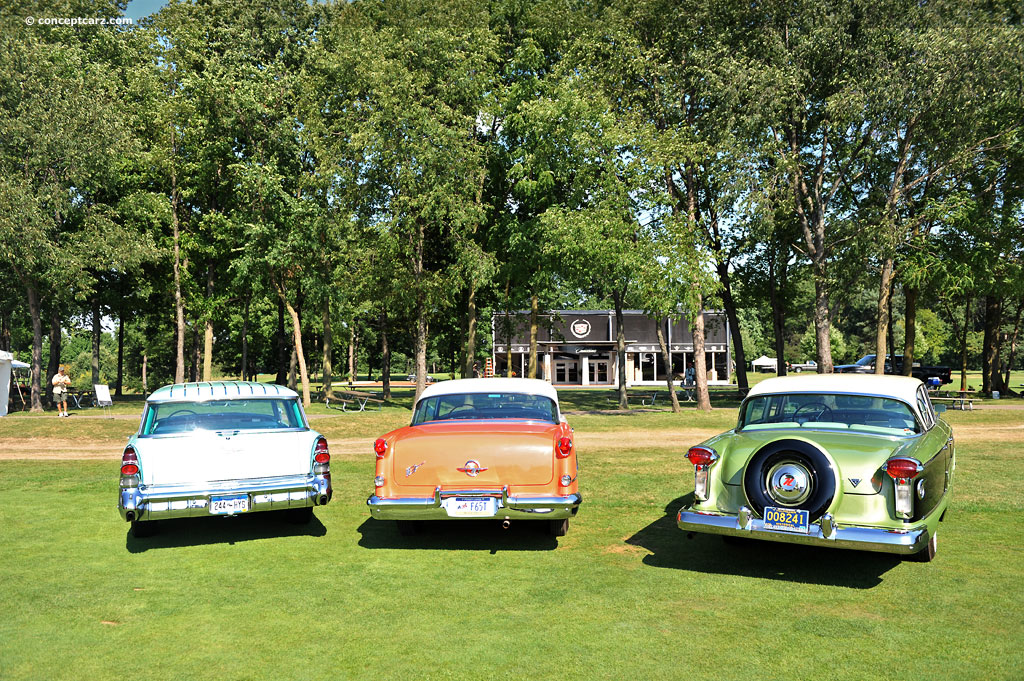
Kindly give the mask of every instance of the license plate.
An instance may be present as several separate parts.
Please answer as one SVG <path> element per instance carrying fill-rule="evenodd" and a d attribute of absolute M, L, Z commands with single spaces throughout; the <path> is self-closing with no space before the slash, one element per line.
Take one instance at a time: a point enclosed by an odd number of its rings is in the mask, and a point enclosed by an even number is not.
<path fill-rule="evenodd" d="M 764 513 L 764 529 L 808 534 L 809 529 L 809 514 L 808 510 L 789 509 L 773 507 L 766 507 Z"/>
<path fill-rule="evenodd" d="M 238 513 L 243 513 L 249 511 L 249 497 L 245 495 L 238 496 L 212 497 L 210 504 L 210 514 L 223 514 L 230 515 Z"/>
<path fill-rule="evenodd" d="M 497 499 L 492 497 L 457 497 L 444 500 L 443 504 L 449 517 L 488 517 L 496 515 L 497 511 Z"/>

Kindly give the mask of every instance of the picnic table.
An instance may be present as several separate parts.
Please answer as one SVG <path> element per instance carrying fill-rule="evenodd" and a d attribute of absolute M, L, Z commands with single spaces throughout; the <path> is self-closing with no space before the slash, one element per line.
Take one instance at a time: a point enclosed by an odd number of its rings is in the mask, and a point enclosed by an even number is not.
<path fill-rule="evenodd" d="M 92 406 L 92 390 L 81 390 L 70 388 L 68 391 L 68 395 L 69 401 L 73 401 L 76 408 L 81 409 Z M 83 401 L 87 403 L 83 407 L 82 403 Z"/>
<path fill-rule="evenodd" d="M 977 390 L 958 390 L 956 391 L 939 391 L 939 395 L 931 397 L 932 402 L 950 403 L 952 409 L 967 410 L 973 411 L 974 402 L 982 402 L 982 398 L 977 396 Z"/>
<path fill-rule="evenodd" d="M 324 399 L 327 407 L 336 409 L 339 407 L 332 407 L 331 401 L 341 405 L 340 411 L 349 411 L 348 407 L 351 405 L 358 407 L 355 411 L 361 412 L 365 410 L 368 403 L 376 405 L 378 410 L 381 410 L 385 400 L 379 398 L 376 394 L 367 392 L 348 390 L 334 391 L 334 397 L 329 397 L 325 395 Z"/>

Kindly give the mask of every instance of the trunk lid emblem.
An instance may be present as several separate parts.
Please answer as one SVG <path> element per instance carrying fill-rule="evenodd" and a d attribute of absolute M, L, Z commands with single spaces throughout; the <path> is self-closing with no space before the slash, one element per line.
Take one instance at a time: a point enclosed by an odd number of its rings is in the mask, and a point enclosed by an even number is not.
<path fill-rule="evenodd" d="M 858 486 L 861 481 L 861 479 L 855 478 L 848 478 L 849 481 L 855 489 Z"/>
<path fill-rule="evenodd" d="M 421 466 L 425 465 L 425 461 L 406 468 L 405 473 L 407 478 L 408 477 L 415 473 Z"/>
<path fill-rule="evenodd" d="M 456 470 L 464 472 L 471 477 L 476 477 L 481 472 L 488 470 L 486 467 L 481 467 L 478 461 L 469 459 L 463 467 L 457 467 Z"/>

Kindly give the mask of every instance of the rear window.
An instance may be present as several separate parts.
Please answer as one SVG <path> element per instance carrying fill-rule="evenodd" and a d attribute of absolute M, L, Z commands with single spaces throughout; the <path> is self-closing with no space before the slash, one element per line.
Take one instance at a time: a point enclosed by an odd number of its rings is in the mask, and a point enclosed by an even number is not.
<path fill-rule="evenodd" d="M 254 430 L 301 429 L 306 427 L 297 399 L 240 399 L 148 404 L 143 417 L 141 435 L 157 435 L 198 431 Z"/>
<path fill-rule="evenodd" d="M 832 428 L 901 435 L 920 432 L 920 428 L 910 407 L 899 400 L 882 397 L 842 394 L 790 394 L 786 395 L 765 395 L 752 398 L 743 406 L 739 427 L 757 429 L 776 426 L 787 427 Z"/>
<path fill-rule="evenodd" d="M 437 421 L 495 419 L 537 420 L 554 423 L 558 422 L 557 406 L 553 400 L 544 396 L 519 393 L 461 393 L 435 396 L 423 399 L 417 404 L 412 423 L 414 425 Z"/>

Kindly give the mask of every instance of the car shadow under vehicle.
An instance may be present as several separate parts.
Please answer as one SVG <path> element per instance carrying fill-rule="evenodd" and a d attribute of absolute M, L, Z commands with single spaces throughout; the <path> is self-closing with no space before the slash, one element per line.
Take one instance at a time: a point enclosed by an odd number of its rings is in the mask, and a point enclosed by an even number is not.
<path fill-rule="evenodd" d="M 255 540 L 294 536 L 309 536 L 318 537 L 326 535 L 327 529 L 314 514 L 308 523 L 297 524 L 288 521 L 283 514 L 276 512 L 262 512 L 230 517 L 207 517 L 160 520 L 156 534 L 148 537 L 139 538 L 132 535 L 129 529 L 126 533 L 126 549 L 132 553 L 141 553 L 149 550 L 213 544 L 231 544 Z"/>
<path fill-rule="evenodd" d="M 720 536 L 696 533 L 689 535 L 678 528 L 676 522 L 678 510 L 694 501 L 691 493 L 669 502 L 664 515 L 626 540 L 628 544 L 641 547 L 652 552 L 643 559 L 644 564 L 655 567 L 762 578 L 794 582 L 868 589 L 880 584 L 885 573 L 901 563 L 900 557 L 888 554 L 780 543 L 740 538 L 727 544 Z"/>
<path fill-rule="evenodd" d="M 558 544 L 557 538 L 547 533 L 548 522 L 544 521 L 512 521 L 507 529 L 503 529 L 499 520 L 442 520 L 420 521 L 416 534 L 407 536 L 400 534 L 396 521 L 378 520 L 370 518 L 363 522 L 357 529 L 361 536 L 358 545 L 364 548 L 377 549 L 431 549 L 489 551 L 493 554 L 499 551 L 544 551 L 556 549 Z"/>

